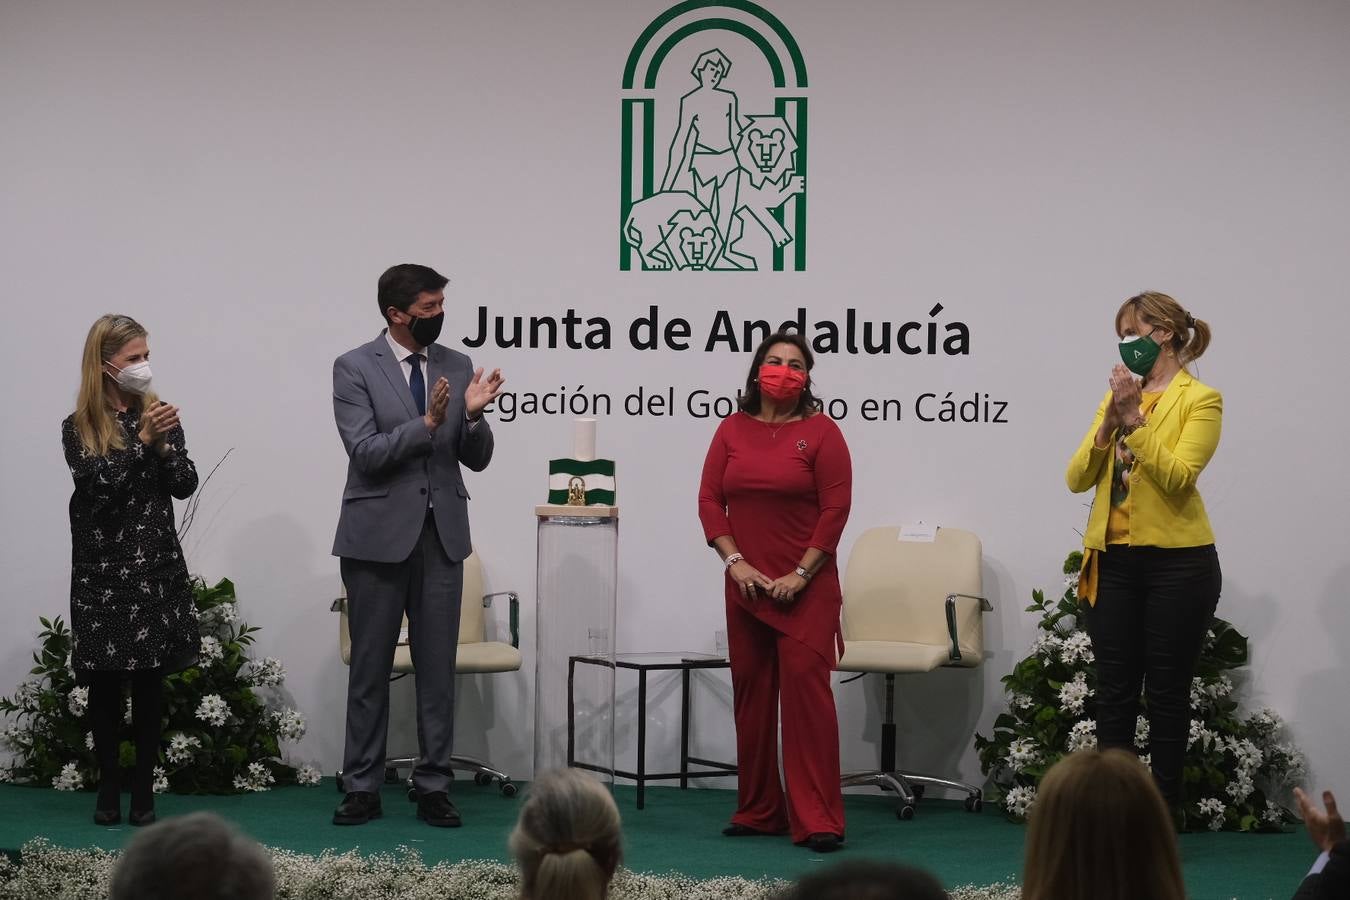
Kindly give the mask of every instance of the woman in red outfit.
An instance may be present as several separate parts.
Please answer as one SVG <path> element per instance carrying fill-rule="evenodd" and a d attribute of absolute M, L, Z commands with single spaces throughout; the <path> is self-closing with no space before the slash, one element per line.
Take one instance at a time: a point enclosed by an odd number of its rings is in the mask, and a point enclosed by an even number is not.
<path fill-rule="evenodd" d="M 790 833 L 793 840 L 821 853 L 837 849 L 845 834 L 840 778 L 838 728 L 830 677 L 842 646 L 840 630 L 841 591 L 834 554 L 851 505 L 851 463 L 844 437 L 810 390 L 811 351 L 802 337 L 790 332 L 770 336 L 756 351 L 738 411 L 724 420 L 714 435 L 703 468 L 698 510 L 707 540 L 722 556 L 726 570 L 726 606 L 739 766 L 738 808 L 724 834 L 742 836 Z M 786 797 L 778 775 L 778 712 L 781 706 Z"/>

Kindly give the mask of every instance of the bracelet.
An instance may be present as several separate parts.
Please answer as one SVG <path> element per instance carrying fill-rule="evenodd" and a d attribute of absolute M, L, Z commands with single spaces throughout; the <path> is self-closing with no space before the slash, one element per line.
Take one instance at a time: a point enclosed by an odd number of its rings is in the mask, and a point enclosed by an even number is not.
<path fill-rule="evenodd" d="M 1147 425 L 1147 420 L 1142 418 L 1132 423 L 1124 426 L 1120 430 L 1120 435 L 1122 438 L 1127 437 L 1135 431 Z"/>
<path fill-rule="evenodd" d="M 739 553 L 733 553 L 724 559 L 724 567 L 728 569 L 736 563 L 744 560 L 744 556 Z"/>

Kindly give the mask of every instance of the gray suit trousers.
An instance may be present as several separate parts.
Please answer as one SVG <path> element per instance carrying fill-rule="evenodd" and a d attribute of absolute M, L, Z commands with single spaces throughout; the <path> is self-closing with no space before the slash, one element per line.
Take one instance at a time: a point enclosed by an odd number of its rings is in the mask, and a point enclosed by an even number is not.
<path fill-rule="evenodd" d="M 341 558 L 341 574 L 347 590 L 349 623 L 352 636 L 343 771 L 345 790 L 377 792 L 383 782 L 389 712 L 389 677 L 405 610 L 414 665 L 420 760 L 412 773 L 415 790 L 422 793 L 448 791 L 454 726 L 455 665 L 461 608 L 463 565 L 449 559 L 438 536 L 434 518 L 429 509 L 420 538 L 408 559 L 396 564 Z"/>

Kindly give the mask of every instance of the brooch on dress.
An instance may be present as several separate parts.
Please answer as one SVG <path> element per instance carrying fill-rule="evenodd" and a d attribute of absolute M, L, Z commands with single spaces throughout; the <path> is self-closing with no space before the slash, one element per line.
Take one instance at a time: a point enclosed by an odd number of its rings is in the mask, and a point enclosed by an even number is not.
<path fill-rule="evenodd" d="M 796 443 L 796 448 L 800 451 L 804 451 L 807 449 L 808 445 L 807 441 L 804 439 L 799 439 Z"/>

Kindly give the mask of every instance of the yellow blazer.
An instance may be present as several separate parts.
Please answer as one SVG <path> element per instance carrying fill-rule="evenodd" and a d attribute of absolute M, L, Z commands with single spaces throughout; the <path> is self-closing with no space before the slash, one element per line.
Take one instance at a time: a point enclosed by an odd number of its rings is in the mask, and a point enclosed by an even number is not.
<path fill-rule="evenodd" d="M 1204 546 L 1215 541 L 1197 485 L 1198 477 L 1213 455 L 1221 437 L 1222 395 L 1182 370 L 1177 373 L 1159 399 L 1145 426 L 1138 428 L 1124 440 L 1135 456 L 1128 498 L 1132 546 L 1179 547 Z M 1095 438 L 1112 395 L 1109 390 L 1096 413 L 1092 426 L 1067 466 L 1066 481 L 1071 492 L 1083 492 L 1095 486 L 1096 492 L 1084 537 L 1084 547 L 1090 550 L 1104 550 L 1107 519 L 1109 514 L 1114 436 L 1104 449 L 1095 446 Z"/>

